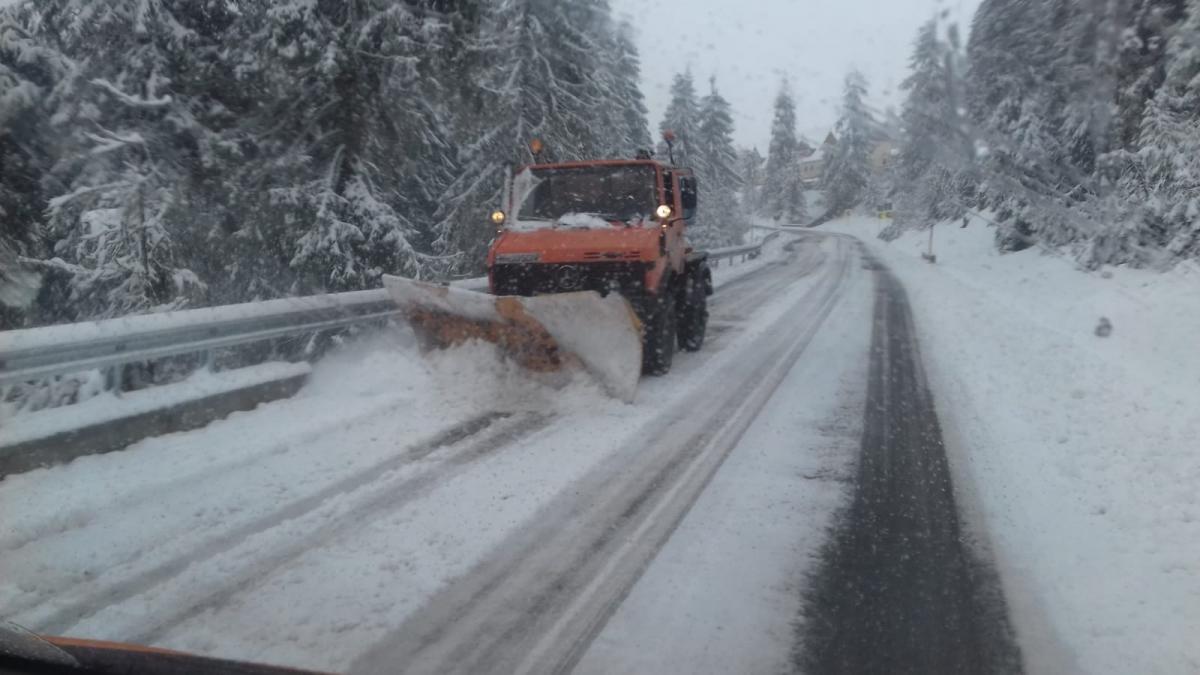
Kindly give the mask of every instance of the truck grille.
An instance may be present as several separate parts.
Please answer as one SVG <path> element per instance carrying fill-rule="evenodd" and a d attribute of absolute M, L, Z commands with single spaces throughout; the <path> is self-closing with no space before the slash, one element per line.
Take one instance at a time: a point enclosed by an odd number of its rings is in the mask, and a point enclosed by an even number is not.
<path fill-rule="evenodd" d="M 639 260 L 641 255 L 638 251 L 623 252 L 613 252 L 584 252 L 582 256 L 585 260 Z"/>
<path fill-rule="evenodd" d="M 529 296 L 540 294 L 591 290 L 606 294 L 611 290 L 617 290 L 628 296 L 639 294 L 643 289 L 646 263 L 606 263 L 499 265 L 492 267 L 493 280 L 497 294 Z"/>

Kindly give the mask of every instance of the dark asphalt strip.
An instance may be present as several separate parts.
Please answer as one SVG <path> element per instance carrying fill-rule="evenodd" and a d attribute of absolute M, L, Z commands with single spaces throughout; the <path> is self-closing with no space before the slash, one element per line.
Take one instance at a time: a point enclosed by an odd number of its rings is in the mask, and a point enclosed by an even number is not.
<path fill-rule="evenodd" d="M 875 271 L 876 283 L 874 321 L 862 451 L 853 496 L 847 511 L 839 518 L 805 598 L 793 665 L 809 673 L 1009 673 L 1021 671 L 1021 660 L 994 572 L 971 554 L 959 521 L 940 425 L 923 372 L 906 293 L 894 276 L 864 253 L 864 266 Z"/>

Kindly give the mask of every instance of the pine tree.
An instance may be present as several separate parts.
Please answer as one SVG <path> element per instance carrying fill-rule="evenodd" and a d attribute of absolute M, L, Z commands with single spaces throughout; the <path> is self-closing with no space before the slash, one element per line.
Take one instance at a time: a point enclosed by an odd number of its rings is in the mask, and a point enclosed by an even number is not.
<path fill-rule="evenodd" d="M 606 3 L 593 1 L 571 5 L 550 0 L 501 0 L 483 5 L 477 34 L 470 41 L 471 76 L 475 93 L 464 97 L 464 113 L 453 123 L 454 135 L 461 140 L 456 161 L 461 169 L 443 193 L 437 217 L 435 251 L 458 258 L 460 269 L 477 270 L 492 232 L 485 216 L 497 204 L 506 167 L 533 161 L 528 144 L 534 138 L 544 141 L 544 161 L 564 161 L 604 156 L 619 150 L 636 134 L 627 125 L 628 115 L 613 115 L 614 101 L 629 102 L 620 87 L 631 85 L 629 63 L 599 60 L 605 44 L 614 42 Z M 608 75 L 593 77 L 600 70 Z"/>
<path fill-rule="evenodd" d="M 1119 16 L 1112 17 L 1096 30 L 1114 44 L 1110 58 L 1115 91 L 1112 146 L 1122 149 L 1130 149 L 1136 145 L 1141 134 L 1140 129 L 1145 110 L 1164 82 L 1168 63 L 1168 41 L 1175 28 L 1184 17 L 1186 2 L 1182 0 L 1139 0 L 1131 5 L 1127 17 Z M 1091 69 L 1086 62 L 1078 71 L 1082 74 L 1090 74 Z"/>
<path fill-rule="evenodd" d="M 661 133 L 672 132 L 675 137 L 673 144 L 673 154 L 677 165 L 695 168 L 695 162 L 692 155 L 694 151 L 693 144 L 698 132 L 699 116 L 699 104 L 696 97 L 694 82 L 691 72 L 688 70 L 675 76 L 670 89 L 671 98 L 660 126 Z"/>
<path fill-rule="evenodd" d="M 835 127 L 838 141 L 828 161 L 824 177 L 824 187 L 830 212 L 840 213 L 851 209 L 860 204 L 870 179 L 869 155 L 871 146 L 871 133 L 872 121 L 865 102 L 866 82 L 862 75 L 855 70 L 846 76 L 840 117 Z"/>
<path fill-rule="evenodd" d="M 774 102 L 774 117 L 771 130 L 763 192 L 763 215 L 790 224 L 802 224 L 808 217 L 804 188 L 799 169 L 798 144 L 796 133 L 795 103 L 786 80 Z"/>
<path fill-rule="evenodd" d="M 696 239 L 699 244 L 709 247 L 727 245 L 741 241 L 749 226 L 737 200 L 737 191 L 743 182 L 738 170 L 738 159 L 732 138 L 734 127 L 730 104 L 717 91 L 715 77 L 710 82 L 710 92 L 701 100 L 692 147 L 693 168 L 697 173 L 705 198 L 701 204 Z"/>
<path fill-rule="evenodd" d="M 940 167 L 947 142 L 928 144 L 915 137 L 907 139 L 901 161 L 908 187 L 898 191 L 917 218 L 947 215 L 925 207 L 945 202 L 939 194 L 958 194 L 973 207 L 991 210 L 997 223 L 997 243 L 1001 250 L 1018 250 L 1034 244 L 1070 247 L 1085 266 L 1113 263 L 1155 264 L 1178 256 L 1196 254 L 1195 214 L 1200 212 L 1192 186 L 1196 184 L 1197 100 L 1187 101 L 1187 92 L 1196 73 L 1186 56 L 1200 26 L 1194 23 L 1195 5 L 1185 0 L 1124 0 L 1116 2 L 1065 0 L 984 0 L 975 15 L 967 57 L 965 89 L 968 137 L 981 151 L 979 160 L 966 161 L 967 172 L 950 181 Z M 911 116 L 940 97 L 931 83 L 932 59 L 923 65 L 916 63 L 905 121 L 910 133 L 927 136 L 912 123 Z M 951 95 L 962 89 L 951 76 Z"/>
<path fill-rule="evenodd" d="M 1173 258 L 1200 256 L 1200 112 L 1200 2 L 1192 0 L 1188 3 L 1186 19 L 1173 30 L 1164 51 L 1166 55 L 1162 84 L 1143 110 L 1134 151 L 1122 155 L 1124 172 L 1119 180 L 1119 199 L 1135 207 L 1114 212 L 1122 216 L 1107 223 L 1089 247 L 1088 259 L 1094 263 L 1116 261 L 1153 262 L 1160 258 L 1160 250 Z"/>
<path fill-rule="evenodd" d="M 623 157 L 634 156 L 638 150 L 651 149 L 653 145 L 649 130 L 648 113 L 640 86 L 640 60 L 632 38 L 633 27 L 623 20 L 617 27 L 615 35 L 615 52 L 616 58 L 614 66 L 615 96 L 613 103 L 620 112 L 618 118 L 618 134 L 611 155 Z"/>
<path fill-rule="evenodd" d="M 896 228 L 890 228 L 889 235 L 910 227 L 928 227 L 941 220 L 959 217 L 964 212 L 962 182 L 971 154 L 970 140 L 960 118 L 957 93 L 959 88 L 954 48 L 938 38 L 936 21 L 931 20 L 919 30 L 910 64 L 911 73 L 900 86 L 907 94 L 901 115 L 903 129 L 898 160 L 895 166 Z"/>
<path fill-rule="evenodd" d="M 766 161 L 756 147 L 749 149 L 744 149 L 739 152 L 739 170 L 743 178 L 743 185 L 740 197 L 740 201 L 743 211 L 750 215 L 756 215 L 760 212 L 762 204 L 762 186 L 765 176 L 765 167 Z"/>
<path fill-rule="evenodd" d="M 607 0 L 363 0 L 269 3 L 220 0 L 49 0 L 0 11 L 0 210 L 0 258 L 8 276 L 18 256 L 32 257 L 47 277 L 37 320 L 60 321 L 159 309 L 369 287 L 384 273 L 439 277 L 478 269 L 490 232 L 484 216 L 496 203 L 506 164 L 530 161 L 528 141 L 543 139 L 548 161 L 629 155 L 650 144 L 637 55 L 628 26 L 616 28 Z M 5 311 L 0 322 L 19 320 Z"/>
<path fill-rule="evenodd" d="M 1056 0 L 1017 2 L 1010 0 L 985 0 L 977 12 L 968 52 L 968 102 L 981 143 L 987 148 L 984 187 L 980 194 L 980 206 L 996 210 L 999 222 L 997 241 L 1002 250 L 1020 250 L 1039 238 L 1051 243 L 1064 243 L 1080 237 L 1089 227 L 1085 211 L 1078 208 L 1079 202 L 1096 194 L 1097 188 L 1089 172 L 1095 156 L 1103 147 L 1107 122 L 1095 103 L 1105 85 L 1094 80 L 1103 75 L 1093 62 L 1100 53 L 1097 38 L 1100 23 L 1075 20 L 1076 6 Z"/>
<path fill-rule="evenodd" d="M 73 67 L 67 58 L 46 44 L 34 41 L 29 24 L 34 17 L 29 8 L 0 8 L 0 175 L 4 178 L 0 182 L 0 330 L 19 327 L 24 323 L 41 281 L 41 272 L 19 261 L 24 257 L 40 258 L 41 240 L 39 234 L 46 199 L 41 184 L 51 161 L 47 125 L 50 107 L 47 102 L 48 95 Z"/>
<path fill-rule="evenodd" d="M 81 65 L 60 83 L 52 97 L 58 109 L 53 118 L 59 138 L 55 151 L 61 159 L 54 168 L 52 179 L 59 193 L 48 201 L 47 233 L 51 237 L 60 272 L 68 273 L 71 314 L 59 318 L 107 317 L 162 307 L 177 307 L 203 298 L 205 287 L 178 248 L 172 213 L 186 212 L 186 186 L 206 168 L 218 144 L 212 125 L 225 114 L 203 59 L 215 52 L 223 24 L 231 21 L 231 13 L 219 2 L 197 3 L 178 8 L 163 2 L 123 0 L 103 4 L 61 0 L 40 5 L 39 38 L 57 46 Z"/>
<path fill-rule="evenodd" d="M 432 212 L 439 194 L 454 170 L 443 114 L 436 103 L 444 94 L 430 70 L 442 53 L 449 29 L 445 15 L 429 10 L 429 3 L 400 3 L 381 0 L 356 0 L 344 3 L 290 4 L 266 7 L 255 40 L 259 70 L 252 75 L 269 96 L 256 118 L 262 140 L 264 161 L 255 168 L 264 202 L 257 210 L 272 217 L 237 235 L 248 241 L 281 240 L 287 242 L 288 267 L 295 277 L 287 292 L 306 293 L 377 286 L 381 273 L 421 276 L 429 270 L 427 255 L 432 245 Z"/>

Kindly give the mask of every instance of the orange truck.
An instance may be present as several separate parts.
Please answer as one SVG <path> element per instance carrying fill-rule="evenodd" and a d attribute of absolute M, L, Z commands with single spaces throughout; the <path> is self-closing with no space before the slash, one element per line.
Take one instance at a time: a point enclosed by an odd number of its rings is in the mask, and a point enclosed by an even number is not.
<path fill-rule="evenodd" d="M 494 343 L 524 366 L 535 371 L 555 371 L 575 362 L 594 374 L 613 394 L 632 401 L 640 374 L 663 375 L 670 370 L 677 347 L 694 352 L 703 346 L 708 320 L 707 298 L 714 291 L 706 254 L 689 246 L 685 232 L 697 213 L 698 187 L 693 171 L 643 156 L 638 159 L 535 164 L 519 168 L 506 183 L 504 206 L 490 215 L 497 232 L 486 257 L 490 294 L 385 276 L 385 283 L 426 347 L 444 347 L 479 338 Z"/>

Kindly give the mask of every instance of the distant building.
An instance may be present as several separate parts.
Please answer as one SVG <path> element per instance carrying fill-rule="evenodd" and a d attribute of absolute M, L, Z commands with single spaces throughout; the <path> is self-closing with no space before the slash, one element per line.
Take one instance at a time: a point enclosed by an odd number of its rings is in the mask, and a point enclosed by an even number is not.
<path fill-rule="evenodd" d="M 830 132 L 822 143 L 821 147 L 814 150 L 805 142 L 801 142 L 802 151 L 799 166 L 800 175 L 806 186 L 815 187 L 822 182 L 827 161 L 838 141 L 834 133 Z M 869 159 L 873 173 L 881 173 L 889 169 L 894 163 L 899 153 L 898 145 L 882 127 L 875 127 L 872 134 L 872 143 Z M 806 148 L 808 153 L 804 154 Z"/>
<path fill-rule="evenodd" d="M 899 149 L 895 142 L 888 138 L 881 138 L 875 140 L 871 150 L 870 161 L 873 172 L 878 173 L 882 172 L 890 168 L 894 163 L 899 153 Z"/>
<path fill-rule="evenodd" d="M 814 188 L 820 185 L 823 178 L 826 162 L 829 154 L 836 144 L 836 138 L 830 131 L 820 148 L 815 149 L 806 141 L 801 140 L 801 148 L 799 164 L 799 169 L 802 181 L 807 187 Z"/>

